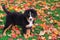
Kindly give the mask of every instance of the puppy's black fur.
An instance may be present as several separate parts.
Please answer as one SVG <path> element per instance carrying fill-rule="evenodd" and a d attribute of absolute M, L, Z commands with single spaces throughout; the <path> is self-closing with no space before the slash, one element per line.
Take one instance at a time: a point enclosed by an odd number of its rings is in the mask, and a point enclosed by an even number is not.
<path fill-rule="evenodd" d="M 5 5 L 2 6 L 2 7 L 4 11 L 5 11 L 7 15 L 6 16 L 6 21 L 5 25 L 4 30 L 9 27 L 9 25 L 13 24 L 11 25 L 15 26 L 13 25 L 20 25 L 22 27 L 23 33 L 26 33 L 26 28 L 27 30 L 26 25 L 28 25 L 29 24 L 27 20 L 28 17 L 29 19 L 29 13 L 31 12 L 32 13 L 32 17 L 36 17 L 37 15 L 36 11 L 33 9 L 32 9 L 24 10 L 26 11 L 22 14 L 21 14 L 17 12 L 13 12 L 13 13 L 8 11 L 5 7 Z"/>

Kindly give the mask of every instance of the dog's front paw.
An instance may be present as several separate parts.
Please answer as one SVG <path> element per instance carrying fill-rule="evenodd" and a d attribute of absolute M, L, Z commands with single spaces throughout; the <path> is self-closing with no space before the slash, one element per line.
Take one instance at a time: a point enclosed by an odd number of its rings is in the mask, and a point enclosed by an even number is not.
<path fill-rule="evenodd" d="M 28 38 L 27 34 L 24 34 L 24 36 L 27 40 Z"/>
<path fill-rule="evenodd" d="M 26 25 L 26 28 L 31 27 L 33 26 L 30 25 Z"/>
<path fill-rule="evenodd" d="M 30 25 L 26 25 L 27 29 L 29 26 Z"/>
<path fill-rule="evenodd" d="M 3 36 L 6 36 L 6 33 L 3 33 Z"/>

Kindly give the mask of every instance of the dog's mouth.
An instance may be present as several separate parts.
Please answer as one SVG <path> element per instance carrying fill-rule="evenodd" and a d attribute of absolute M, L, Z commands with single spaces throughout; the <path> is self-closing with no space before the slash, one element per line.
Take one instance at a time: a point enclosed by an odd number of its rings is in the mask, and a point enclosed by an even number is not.
<path fill-rule="evenodd" d="M 37 19 L 35 18 L 27 18 L 28 21 L 35 21 Z"/>

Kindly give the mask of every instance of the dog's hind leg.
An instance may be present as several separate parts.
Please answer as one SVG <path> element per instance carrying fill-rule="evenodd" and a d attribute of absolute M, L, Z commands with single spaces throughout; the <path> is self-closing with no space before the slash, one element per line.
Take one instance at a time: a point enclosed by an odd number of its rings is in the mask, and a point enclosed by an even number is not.
<path fill-rule="evenodd" d="M 11 24 L 6 26 L 5 26 L 3 30 L 3 36 L 6 36 L 6 31 L 13 25 Z"/>

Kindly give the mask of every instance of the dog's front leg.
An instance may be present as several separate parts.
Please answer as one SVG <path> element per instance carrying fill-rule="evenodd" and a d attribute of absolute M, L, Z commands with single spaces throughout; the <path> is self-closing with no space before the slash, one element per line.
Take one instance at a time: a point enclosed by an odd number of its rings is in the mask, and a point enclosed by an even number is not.
<path fill-rule="evenodd" d="M 31 29 L 27 29 L 26 32 L 27 36 L 30 37 L 31 37 Z"/>
<path fill-rule="evenodd" d="M 27 40 L 31 35 L 30 34 L 30 29 L 27 29 L 26 31 L 26 35 L 25 33 L 24 36 Z"/>

